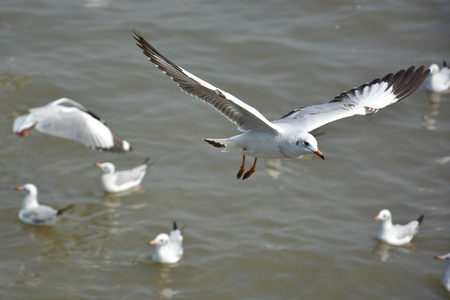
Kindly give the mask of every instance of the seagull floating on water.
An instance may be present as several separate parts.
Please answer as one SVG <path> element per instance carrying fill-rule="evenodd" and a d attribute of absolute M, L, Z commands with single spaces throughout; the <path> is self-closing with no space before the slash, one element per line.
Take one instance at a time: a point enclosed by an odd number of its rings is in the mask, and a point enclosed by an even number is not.
<path fill-rule="evenodd" d="M 399 246 L 407 244 L 412 240 L 414 236 L 418 231 L 421 224 L 424 218 L 424 215 L 422 215 L 416 220 L 414 220 L 405 225 L 393 224 L 392 221 L 392 216 L 390 211 L 386 209 L 382 209 L 379 213 L 375 218 L 376 221 L 382 221 L 379 233 L 378 234 L 378 238 L 384 241 L 389 244 L 396 246 Z"/>
<path fill-rule="evenodd" d="M 330 122 L 355 115 L 369 115 L 408 96 L 420 86 L 429 74 L 429 70 L 425 70 L 423 66 L 417 69 L 413 66 L 406 70 L 402 70 L 394 74 L 389 74 L 381 79 L 377 79 L 336 96 L 331 102 L 317 105 L 313 105 L 293 110 L 278 119 L 271 122 L 264 117 L 259 111 L 230 94 L 206 82 L 183 69 L 165 57 L 146 41 L 137 31 L 133 29 L 135 39 L 145 55 L 161 70 L 175 81 L 183 91 L 211 105 L 230 121 L 238 126 L 238 130 L 243 131 L 243 134 L 224 139 L 204 139 L 204 141 L 220 149 L 224 152 L 237 152 L 243 155 L 242 163 L 236 177 L 245 179 L 251 176 L 255 171 L 258 158 L 297 158 L 304 154 L 315 154 L 324 160 L 324 156 L 318 148 L 316 139 L 309 132 Z M 245 173 L 245 160 L 247 154 L 255 158 L 251 168 Z"/>
<path fill-rule="evenodd" d="M 157 245 L 151 258 L 155 261 L 163 263 L 174 263 L 178 262 L 181 258 L 183 254 L 182 240 L 183 242 L 182 229 L 184 228 L 178 229 L 176 222 L 173 222 L 173 230 L 171 230 L 170 235 L 163 233 L 157 235 L 155 239 L 149 242 L 149 245 Z"/>
<path fill-rule="evenodd" d="M 43 106 L 30 109 L 28 114 L 17 117 L 14 121 L 13 128 L 13 132 L 23 137 L 28 136 L 29 132 L 34 128 L 43 133 L 80 142 L 84 145 L 93 149 L 114 152 L 125 152 L 133 150 L 127 141 L 121 139 L 111 132 L 102 119 L 92 112 L 88 110 L 82 105 L 73 100 L 66 98 L 62 98 L 51 102 Z"/>
<path fill-rule="evenodd" d="M 445 94 L 450 93 L 450 71 L 445 60 L 443 62 L 443 66 L 441 70 L 437 64 L 431 64 L 429 68 L 430 69 L 430 73 L 425 83 L 425 88 L 429 91 L 438 94 Z"/>
<path fill-rule="evenodd" d="M 447 254 L 440 256 L 435 256 L 435 259 L 442 260 L 448 263 L 448 267 L 443 280 L 443 283 L 447 290 L 450 292 L 450 253 L 447 253 Z"/>
<path fill-rule="evenodd" d="M 100 163 L 96 163 L 95 166 L 99 168 L 104 172 L 101 179 L 104 192 L 113 193 L 122 192 L 138 186 L 143 179 L 149 166 L 149 158 L 147 157 L 145 161 L 140 165 L 128 170 L 115 171 L 115 165 L 109 162 Z"/>
<path fill-rule="evenodd" d="M 66 210 L 70 209 L 73 205 L 68 206 L 59 210 L 56 210 L 49 206 L 39 204 L 37 198 L 38 191 L 36 185 L 29 183 L 22 186 L 16 187 L 16 190 L 26 192 L 27 194 L 24 199 L 21 209 L 18 215 L 21 220 L 26 223 L 34 225 L 54 225 L 59 218 Z"/>

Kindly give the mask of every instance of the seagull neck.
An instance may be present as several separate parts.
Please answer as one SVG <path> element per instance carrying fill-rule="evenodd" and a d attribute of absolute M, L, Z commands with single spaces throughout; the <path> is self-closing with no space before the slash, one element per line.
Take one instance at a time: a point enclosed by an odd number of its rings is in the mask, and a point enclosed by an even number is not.
<path fill-rule="evenodd" d="M 390 219 L 383 221 L 382 224 L 383 229 L 388 230 L 392 228 L 393 226 L 392 220 Z"/>
<path fill-rule="evenodd" d="M 30 193 L 25 197 L 23 202 L 22 205 L 22 209 L 33 208 L 31 207 L 36 207 L 39 205 L 37 199 L 37 194 L 32 194 Z"/>

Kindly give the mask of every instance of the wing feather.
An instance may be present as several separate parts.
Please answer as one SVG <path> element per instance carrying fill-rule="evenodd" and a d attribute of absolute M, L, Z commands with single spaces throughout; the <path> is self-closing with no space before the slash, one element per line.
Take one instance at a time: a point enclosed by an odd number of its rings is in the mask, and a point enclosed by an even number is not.
<path fill-rule="evenodd" d="M 308 132 L 333 121 L 355 115 L 366 115 L 375 113 L 380 109 L 399 101 L 405 98 L 417 89 L 425 80 L 429 74 L 429 70 L 422 66 L 417 69 L 413 65 L 409 69 L 400 71 L 395 74 L 390 73 L 381 79 L 376 79 L 369 83 L 364 84 L 359 87 L 340 94 L 328 103 L 309 106 L 291 111 L 272 123 L 286 123 L 299 126 Z"/>
<path fill-rule="evenodd" d="M 165 57 L 146 41 L 137 31 L 133 29 L 134 37 L 137 42 L 137 46 L 141 48 L 143 52 L 149 59 L 154 64 L 174 81 L 177 83 L 181 90 L 211 105 L 231 122 L 237 125 L 239 130 L 243 131 L 247 131 L 255 129 L 259 131 L 267 131 L 272 132 L 274 129 L 273 125 L 257 110 L 230 94 L 206 82 L 178 66 Z"/>

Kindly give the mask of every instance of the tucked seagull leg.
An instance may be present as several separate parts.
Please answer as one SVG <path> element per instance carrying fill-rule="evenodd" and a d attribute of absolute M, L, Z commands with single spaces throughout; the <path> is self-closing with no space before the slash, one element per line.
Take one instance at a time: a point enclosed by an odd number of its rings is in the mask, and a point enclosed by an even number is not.
<path fill-rule="evenodd" d="M 244 174 L 243 179 L 244 180 L 250 177 L 255 171 L 257 160 L 258 158 L 256 157 L 252 166 L 248 171 Z"/>
<path fill-rule="evenodd" d="M 245 170 L 245 160 L 246 156 L 244 154 L 243 157 L 242 163 L 240 169 L 236 175 L 236 178 L 239 179 L 241 178 Z"/>

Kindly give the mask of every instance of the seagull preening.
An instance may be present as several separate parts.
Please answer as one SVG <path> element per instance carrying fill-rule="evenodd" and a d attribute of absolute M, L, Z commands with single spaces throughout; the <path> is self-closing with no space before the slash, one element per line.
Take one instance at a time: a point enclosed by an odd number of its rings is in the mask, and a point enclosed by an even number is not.
<path fill-rule="evenodd" d="M 440 256 L 435 256 L 435 259 L 442 260 L 448 263 L 448 267 L 443 280 L 443 283 L 447 290 L 450 292 L 450 253 L 447 253 L 447 254 Z"/>
<path fill-rule="evenodd" d="M 425 88 L 429 91 L 438 94 L 445 94 L 450 93 L 450 70 L 447 65 L 446 61 L 444 59 L 443 64 L 443 68 L 442 66 L 441 70 L 437 64 L 431 64 L 429 68 L 430 69 L 430 73 L 425 83 Z"/>
<path fill-rule="evenodd" d="M 21 209 L 18 215 L 21 220 L 26 223 L 34 225 L 54 225 L 59 218 L 66 210 L 70 209 L 74 205 L 70 205 L 58 210 L 56 210 L 51 207 L 44 205 L 39 205 L 37 198 L 38 192 L 37 187 L 33 184 L 29 183 L 22 186 L 19 186 L 14 189 L 26 192 L 26 195 L 22 204 Z"/>
<path fill-rule="evenodd" d="M 114 164 L 108 162 L 100 163 L 96 163 L 95 166 L 101 169 L 103 172 L 101 179 L 104 192 L 115 193 L 126 191 L 135 187 L 139 186 L 141 182 L 144 177 L 149 166 L 149 157 L 147 157 L 145 161 L 141 164 L 129 170 L 116 171 Z"/>
<path fill-rule="evenodd" d="M 378 235 L 379 239 L 384 241 L 389 244 L 396 246 L 406 245 L 410 242 L 418 231 L 421 224 L 424 218 L 424 215 L 422 215 L 416 220 L 414 220 L 405 225 L 395 224 L 392 223 L 392 216 L 390 211 L 386 209 L 382 209 L 379 213 L 375 218 L 376 221 L 382 221 Z"/>
<path fill-rule="evenodd" d="M 183 240 L 182 231 L 184 227 L 180 229 L 178 229 L 176 222 L 173 222 L 173 228 L 170 233 L 170 235 L 163 233 L 157 235 L 155 239 L 149 242 L 149 245 L 157 245 L 153 253 L 152 258 L 154 261 L 164 263 L 174 263 L 178 262 L 181 258 L 183 254 L 183 249 L 182 242 Z"/>
<path fill-rule="evenodd" d="M 23 137 L 28 136 L 29 132 L 34 128 L 41 132 L 58 137 L 77 141 L 86 146 L 93 149 L 114 152 L 125 152 L 133 150 L 128 142 L 117 137 L 105 124 L 105 122 L 92 112 L 88 110 L 82 105 L 73 100 L 66 98 L 62 98 L 51 102 L 46 105 L 29 109 L 29 113 L 18 117 L 14 121 L 13 128 L 13 132 Z"/>
<path fill-rule="evenodd" d="M 406 70 L 402 70 L 394 74 L 389 74 L 382 78 L 374 80 L 336 96 L 331 102 L 296 109 L 273 121 L 269 121 L 257 110 L 230 94 L 197 77 L 170 61 L 146 41 L 137 31 L 133 29 L 134 37 L 142 51 L 157 67 L 174 80 L 183 91 L 211 105 L 230 121 L 238 126 L 237 129 L 245 133 L 224 139 L 204 139 L 204 141 L 220 149 L 224 152 L 240 152 L 243 156 L 242 163 L 236 177 L 246 179 L 254 173 L 258 158 L 297 158 L 305 154 L 314 154 L 324 159 L 324 155 L 318 148 L 316 139 L 309 132 L 330 122 L 355 115 L 369 115 L 408 96 L 418 88 L 426 78 L 430 71 L 423 66 L 417 69 L 413 66 Z M 244 174 L 246 154 L 255 157 L 252 167 Z"/>

